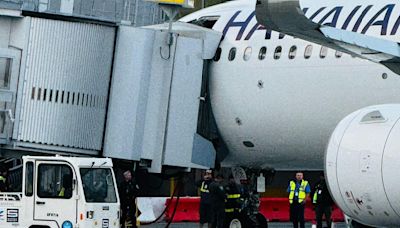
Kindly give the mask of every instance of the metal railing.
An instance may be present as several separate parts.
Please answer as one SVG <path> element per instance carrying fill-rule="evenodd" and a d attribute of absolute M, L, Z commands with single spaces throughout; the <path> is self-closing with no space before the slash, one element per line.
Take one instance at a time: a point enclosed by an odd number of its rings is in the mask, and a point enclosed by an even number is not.
<path fill-rule="evenodd" d="M 165 16 L 160 8 L 155 4 L 143 0 L 69 0 L 0 0 L 0 8 L 14 9 L 18 9 L 26 11 L 50 13 L 51 14 L 69 15 L 79 17 L 87 17 L 99 20 L 110 21 L 117 23 L 122 21 L 129 22 L 134 26 L 141 26 L 161 23 L 165 21 Z M 62 4 L 72 4 L 70 8 L 73 11 L 66 13 L 62 8 Z"/>

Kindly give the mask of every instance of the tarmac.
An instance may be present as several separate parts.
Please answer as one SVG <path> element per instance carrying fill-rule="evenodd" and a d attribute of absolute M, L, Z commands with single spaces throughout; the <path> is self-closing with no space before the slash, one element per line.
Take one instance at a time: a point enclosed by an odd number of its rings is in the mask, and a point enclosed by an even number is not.
<path fill-rule="evenodd" d="M 170 225 L 169 228 L 198 228 L 200 224 L 196 223 L 174 223 Z M 289 228 L 293 227 L 291 223 L 280 223 L 274 222 L 268 224 L 268 228 Z M 150 225 L 145 225 L 139 227 L 148 228 L 165 228 L 167 227 L 167 223 L 161 222 L 163 223 L 159 223 Z M 345 228 L 347 227 L 345 223 L 336 223 L 334 227 L 337 228 Z M 312 228 L 312 223 L 306 223 L 305 227 L 308 228 Z M 326 224 L 324 222 L 324 228 Z"/>

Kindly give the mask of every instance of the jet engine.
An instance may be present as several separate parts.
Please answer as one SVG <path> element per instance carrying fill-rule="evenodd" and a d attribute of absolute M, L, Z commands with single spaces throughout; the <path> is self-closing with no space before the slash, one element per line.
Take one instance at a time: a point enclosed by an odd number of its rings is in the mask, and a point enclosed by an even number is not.
<path fill-rule="evenodd" d="M 345 214 L 357 221 L 366 225 L 374 226 L 397 227 L 400 223 L 400 118 L 400 104 L 390 104 L 386 105 L 372 106 L 357 111 L 344 118 L 337 126 L 330 139 L 325 156 L 325 174 L 330 191 L 335 201 Z"/>

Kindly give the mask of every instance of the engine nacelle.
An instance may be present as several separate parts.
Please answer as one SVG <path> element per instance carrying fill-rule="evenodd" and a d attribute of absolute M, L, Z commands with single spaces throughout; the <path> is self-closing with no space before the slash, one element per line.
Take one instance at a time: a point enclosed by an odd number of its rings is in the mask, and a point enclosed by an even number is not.
<path fill-rule="evenodd" d="M 364 224 L 374 226 L 379 226 L 400 227 L 400 174 L 400 130 L 400 104 L 389 104 L 387 105 L 372 106 L 357 111 L 349 115 L 340 122 L 333 133 L 329 142 L 325 158 L 325 168 L 328 185 L 334 199 L 343 212 L 357 221 Z"/>

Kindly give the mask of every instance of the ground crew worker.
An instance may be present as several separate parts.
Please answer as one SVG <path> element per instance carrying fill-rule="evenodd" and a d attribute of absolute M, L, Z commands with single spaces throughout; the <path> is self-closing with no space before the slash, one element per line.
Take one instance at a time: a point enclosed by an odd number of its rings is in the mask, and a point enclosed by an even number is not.
<path fill-rule="evenodd" d="M 323 215 L 325 215 L 326 222 L 328 227 L 331 227 L 332 224 L 331 217 L 333 202 L 332 198 L 328 190 L 325 180 L 324 173 L 321 173 L 319 182 L 315 185 L 314 190 L 313 199 L 313 203 L 315 206 L 316 219 L 317 223 L 317 228 L 322 228 L 322 223 Z"/>
<path fill-rule="evenodd" d="M 240 212 L 241 207 L 240 202 L 241 197 L 240 190 L 239 186 L 237 185 L 233 176 L 231 175 L 229 178 L 229 182 L 225 189 L 226 194 L 225 209 L 225 218 L 229 226 L 230 221 L 236 217 L 237 217 L 239 212 Z"/>
<path fill-rule="evenodd" d="M 225 190 L 223 184 L 223 176 L 221 175 L 217 175 L 214 181 L 210 184 L 209 188 L 211 204 L 212 214 L 212 228 L 224 228 L 225 214 Z"/>
<path fill-rule="evenodd" d="M 297 171 L 295 180 L 291 180 L 287 189 L 288 194 L 289 192 L 290 214 L 290 218 L 293 223 L 293 228 L 298 228 L 299 222 L 301 228 L 305 227 L 304 215 L 304 211 L 307 198 L 308 198 L 311 191 L 308 181 L 304 180 L 303 177 L 303 172 L 298 172 Z"/>
<path fill-rule="evenodd" d="M 7 172 L 6 168 L 2 167 L 0 171 L 0 192 L 4 192 L 8 191 L 7 184 Z"/>
<path fill-rule="evenodd" d="M 126 228 L 125 223 L 129 221 L 131 222 L 131 226 L 129 227 L 136 227 L 136 207 L 135 200 L 139 190 L 139 188 L 135 181 L 132 177 L 132 173 L 128 170 L 123 173 L 124 177 L 124 181 L 119 185 L 119 193 L 121 204 L 121 211 L 122 211 L 120 223 L 122 228 Z"/>
<path fill-rule="evenodd" d="M 212 181 L 212 170 L 206 170 L 202 180 L 201 181 L 197 183 L 197 185 L 200 189 L 200 206 L 199 210 L 200 220 L 200 228 L 201 228 L 207 223 L 209 228 L 210 227 L 211 227 L 212 214 L 211 207 L 211 202 L 209 188 Z"/>

